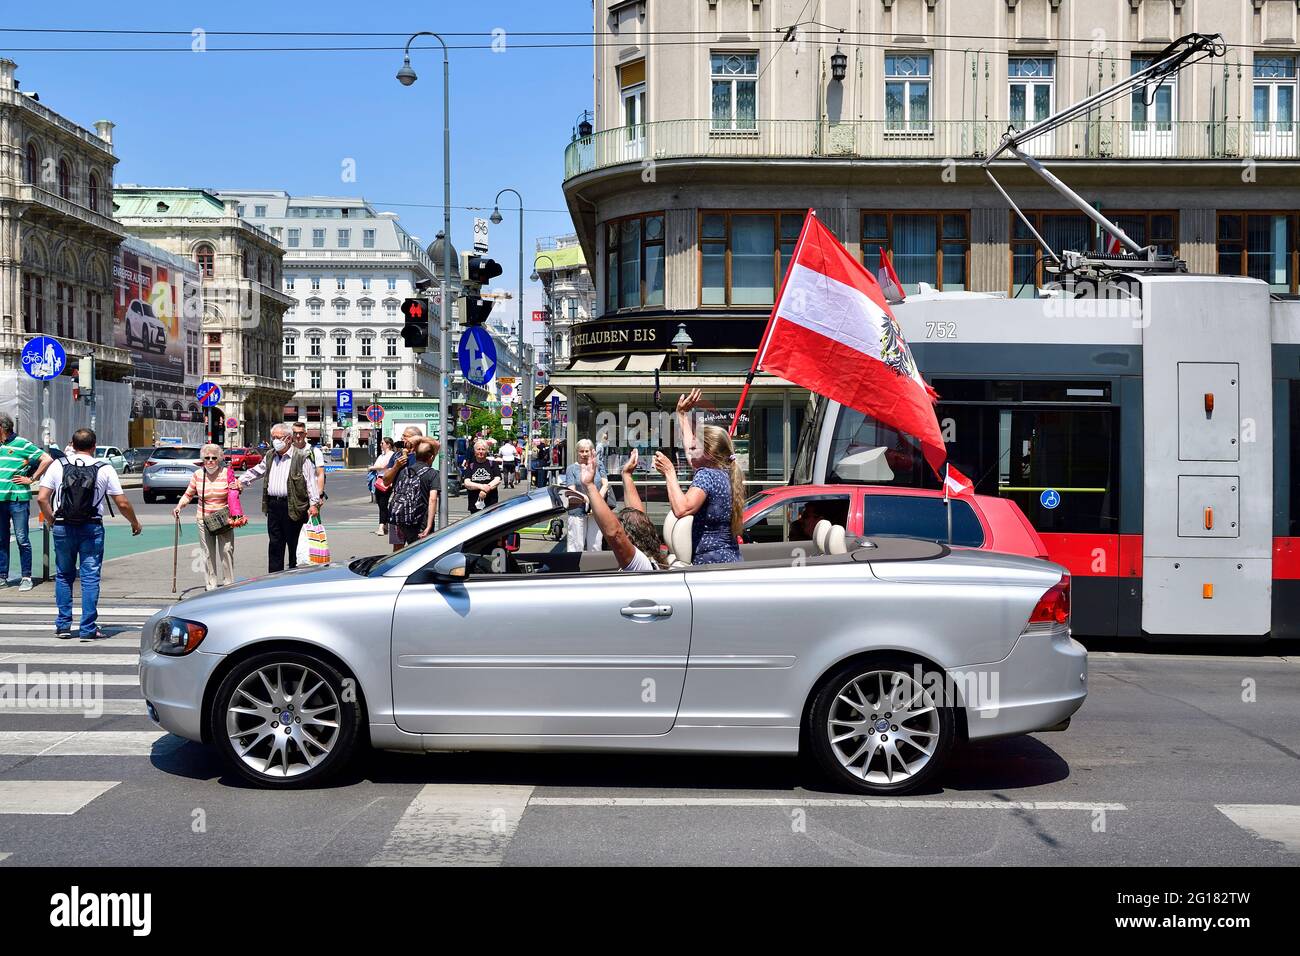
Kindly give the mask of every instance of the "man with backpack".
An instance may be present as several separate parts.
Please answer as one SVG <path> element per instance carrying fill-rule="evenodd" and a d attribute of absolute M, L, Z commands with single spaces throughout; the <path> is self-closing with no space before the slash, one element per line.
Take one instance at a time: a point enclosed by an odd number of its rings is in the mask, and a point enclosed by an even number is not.
<path fill-rule="evenodd" d="M 432 532 L 436 521 L 439 480 L 439 472 L 431 465 L 439 447 L 436 440 L 421 437 L 417 434 L 409 437 L 409 451 L 394 463 L 388 474 L 394 475 L 389 505 L 389 538 L 395 552 L 425 537 Z M 407 457 L 413 454 L 414 460 L 409 462 Z"/>
<path fill-rule="evenodd" d="M 38 505 L 47 522 L 51 523 L 56 559 L 56 638 L 72 638 L 72 584 L 80 573 L 82 614 L 80 632 L 81 639 L 96 639 L 106 636 L 97 626 L 97 611 L 104 546 L 103 514 L 106 501 L 111 496 L 124 516 L 130 521 L 133 535 L 141 534 L 141 525 L 122 489 L 115 470 L 108 464 L 95 458 L 97 438 L 93 430 L 82 428 L 73 434 L 71 455 L 50 465 L 39 484 Z"/>

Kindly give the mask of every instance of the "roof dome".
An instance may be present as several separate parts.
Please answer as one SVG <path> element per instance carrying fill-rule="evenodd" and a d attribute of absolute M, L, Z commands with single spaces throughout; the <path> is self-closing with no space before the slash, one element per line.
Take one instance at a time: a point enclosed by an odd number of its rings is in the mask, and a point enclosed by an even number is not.
<path fill-rule="evenodd" d="M 427 254 L 433 262 L 436 277 L 441 278 L 444 259 L 444 234 L 440 229 L 435 239 L 426 249 Z M 452 277 L 459 277 L 459 255 L 453 245 L 450 250 Z"/>

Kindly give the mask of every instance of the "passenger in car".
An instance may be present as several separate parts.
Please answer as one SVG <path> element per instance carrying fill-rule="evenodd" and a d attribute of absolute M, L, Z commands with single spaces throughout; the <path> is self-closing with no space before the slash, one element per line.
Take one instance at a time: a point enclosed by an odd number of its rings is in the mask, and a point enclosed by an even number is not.
<path fill-rule="evenodd" d="M 656 452 L 654 466 L 665 477 L 670 507 L 677 518 L 695 515 L 691 533 L 694 565 L 737 562 L 742 560 L 737 542 L 743 530 L 744 481 L 730 436 L 723 428 L 707 425 L 700 428 L 697 437 L 692 427 L 689 412 L 700 402 L 701 390 L 696 388 L 688 395 L 680 396 L 677 405 L 678 420 L 688 460 L 696 472 L 690 488 L 683 492 L 678 482 L 675 464 L 664 454 Z"/>
<path fill-rule="evenodd" d="M 620 570 L 631 571 L 663 570 L 668 568 L 658 530 L 643 510 L 631 506 L 623 508 L 617 516 L 606 502 L 597 484 L 598 466 L 592 454 L 577 464 L 580 480 L 591 507 L 590 518 L 596 522 L 619 563 Z M 628 502 L 642 503 L 631 481 L 629 469 L 636 467 L 636 453 L 634 449 L 623 471 L 625 497 Z"/>

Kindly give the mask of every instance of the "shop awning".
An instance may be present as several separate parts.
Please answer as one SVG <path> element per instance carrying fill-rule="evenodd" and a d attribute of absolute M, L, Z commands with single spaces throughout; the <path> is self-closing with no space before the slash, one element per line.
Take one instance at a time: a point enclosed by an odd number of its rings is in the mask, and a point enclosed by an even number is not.
<path fill-rule="evenodd" d="M 662 368 L 667 355 L 661 354 L 633 354 L 628 356 L 627 363 L 623 371 L 634 372 L 647 372 Z"/>
<path fill-rule="evenodd" d="M 617 356 L 612 358 L 602 359 L 575 359 L 567 371 L 573 372 L 578 371 L 615 371 L 626 356 Z"/>

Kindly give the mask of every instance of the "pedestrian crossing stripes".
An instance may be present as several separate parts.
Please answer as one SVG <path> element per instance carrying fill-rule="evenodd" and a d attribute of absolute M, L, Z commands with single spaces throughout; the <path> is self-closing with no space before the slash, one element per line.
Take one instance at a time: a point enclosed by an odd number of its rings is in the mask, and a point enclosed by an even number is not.
<path fill-rule="evenodd" d="M 86 647 L 91 646 L 99 648 L 110 647 L 139 647 L 138 627 L 129 634 L 98 639 L 82 639 L 78 637 L 60 640 L 61 645 L 66 640 L 71 646 Z M 52 631 L 48 632 L 34 631 L 32 627 L 24 627 L 29 635 L 21 637 L 15 637 L 0 635 L 0 648 L 11 647 L 30 647 L 36 645 L 45 645 L 54 638 Z"/>
<path fill-rule="evenodd" d="M 17 702 L 0 696 L 0 716 L 78 715 L 91 717 L 101 715 L 124 716 L 130 715 L 147 716 L 147 707 L 144 699 L 124 698 L 99 698 L 94 695 L 95 688 L 93 684 L 81 684 L 72 687 L 85 702 L 81 705 L 68 704 L 48 705 L 42 700 Z"/>
<path fill-rule="evenodd" d="M 75 814 L 91 802 L 118 785 L 120 781 L 76 780 L 0 780 L 0 814 L 59 815 Z"/>
<path fill-rule="evenodd" d="M 145 620 L 161 609 L 157 607 L 136 607 L 100 605 L 96 610 L 100 617 L 127 617 Z M 0 605 L 0 615 L 41 616 L 52 619 L 55 613 L 55 607 L 48 605 Z M 80 619 L 82 608 L 77 604 L 72 611 L 73 618 Z"/>
<path fill-rule="evenodd" d="M 1300 806 L 1286 805 L 1235 805 L 1215 805 L 1217 809 L 1236 825 L 1260 838 L 1281 844 L 1288 852 L 1300 854 Z"/>
<path fill-rule="evenodd" d="M 185 745 L 188 741 L 161 731 L 34 731 L 0 731 L 0 756 L 76 757 L 95 756 L 151 756 L 172 752 Z"/>
<path fill-rule="evenodd" d="M 81 652 L 63 652 L 0 653 L 0 666 L 7 665 L 11 667 L 19 665 L 66 666 L 138 666 L 138 654 L 128 653 L 103 653 Z"/>

